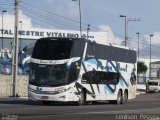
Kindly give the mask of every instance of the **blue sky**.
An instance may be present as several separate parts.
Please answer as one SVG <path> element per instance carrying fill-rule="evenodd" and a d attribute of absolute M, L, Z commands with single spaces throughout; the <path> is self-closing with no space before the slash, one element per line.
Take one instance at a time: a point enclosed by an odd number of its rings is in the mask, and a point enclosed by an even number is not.
<path fill-rule="evenodd" d="M 102 25 L 106 25 L 110 26 L 113 31 L 114 32 L 120 34 L 124 32 L 122 32 L 123 27 L 124 19 L 119 17 L 120 14 L 127 15 L 129 19 L 130 18 L 134 18 L 135 17 L 140 18 L 143 20 L 140 22 L 133 22 L 129 23 L 129 31 L 131 31 L 133 33 L 139 31 L 142 33 L 147 34 L 149 34 L 153 32 L 158 32 L 160 29 L 160 27 L 157 25 L 160 25 L 159 21 L 160 17 L 160 14 L 158 14 L 158 11 L 160 11 L 160 6 L 159 8 L 160 2 L 159 0 L 86 0 L 81 0 L 82 17 L 82 21 L 87 24 L 90 23 L 91 25 L 98 26 L 104 24 Z M 58 1 L 61 2 L 62 2 L 63 6 L 65 6 L 63 3 L 64 0 L 60 0 Z M 69 0 L 69 1 L 68 5 L 69 4 L 71 4 L 70 2 L 74 2 Z M 69 9 L 74 10 L 76 9 L 71 9 L 71 8 Z M 66 0 L 64 1 L 68 1 L 68 0 Z M 75 3 L 74 3 L 75 5 L 77 4 Z"/>
<path fill-rule="evenodd" d="M 158 13 L 160 10 L 160 0 L 79 0 L 81 1 L 82 21 L 82 22 L 86 24 L 90 24 L 92 26 L 99 27 L 97 26 L 104 25 L 108 26 L 112 29 L 113 33 L 117 34 L 124 35 L 124 18 L 120 18 L 119 15 L 121 14 L 125 15 L 129 18 L 141 18 L 141 22 L 134 21 L 130 21 L 129 24 L 128 28 L 129 36 L 133 37 L 133 36 L 137 35 L 134 33 L 139 32 L 144 35 L 145 34 L 150 34 L 154 32 L 159 32 L 160 30 L 160 26 L 159 28 L 160 22 L 160 14 Z M 77 2 L 70 0 L 20 0 L 23 2 L 43 9 L 60 15 L 71 19 L 79 21 L 78 0 Z M 14 0 L 0 0 L 3 4 L 5 2 L 9 2 L 13 3 Z M 20 2 L 20 6 L 24 4 Z M 31 19 L 33 19 L 34 20 L 35 19 L 31 17 Z M 83 28 L 85 31 L 85 26 Z"/>
<path fill-rule="evenodd" d="M 135 41 L 129 43 L 133 47 L 137 46 L 137 37 L 136 33 L 140 31 L 140 36 L 141 42 L 140 40 L 141 51 L 147 51 L 143 52 L 143 56 L 148 56 L 149 51 L 149 35 L 154 33 L 152 44 L 154 45 L 152 49 L 154 55 L 159 57 L 160 55 L 159 50 L 160 52 L 160 48 L 159 46 L 160 42 L 159 37 L 160 39 L 160 15 L 159 13 L 160 9 L 159 4 L 160 6 L 160 0 L 81 0 L 82 22 L 86 25 L 83 25 L 83 30 L 86 30 L 88 24 L 95 27 L 91 27 L 91 31 L 100 30 L 98 29 L 110 30 L 115 34 L 113 35 L 120 37 L 120 39 L 124 39 L 124 18 L 120 18 L 119 15 L 125 15 L 131 19 L 137 18 L 141 18 L 141 21 L 129 21 L 128 28 L 128 35 L 131 41 Z M 62 28 L 68 29 L 79 30 L 79 23 L 74 23 L 76 22 L 66 20 L 63 16 L 75 21 L 79 21 L 79 14 L 78 1 L 66 0 L 21 0 L 20 5 L 21 12 L 31 19 L 34 25 L 35 26 L 39 26 L 53 29 L 55 28 L 64 29 Z M 12 15 L 14 10 L 13 5 L 14 0 L 0 0 L 0 9 L 7 9 Z M 54 21 L 49 21 L 51 17 Z M 6 5 L 2 5 L 1 3 L 6 3 Z M 55 16 L 59 15 L 62 17 Z M 146 44 L 144 47 L 144 43 Z"/>
<path fill-rule="evenodd" d="M 91 24 L 91 26 L 95 26 L 97 27 L 101 25 L 105 25 L 110 27 L 114 33 L 122 35 L 124 35 L 124 18 L 120 18 L 119 16 L 120 14 L 127 15 L 128 18 L 141 18 L 141 22 L 134 21 L 130 21 L 129 24 L 128 28 L 129 36 L 134 37 L 136 32 L 140 32 L 142 34 L 150 34 L 154 32 L 159 32 L 160 30 L 160 26 L 159 28 L 160 22 L 160 14 L 158 13 L 160 10 L 160 0 L 81 0 L 82 21 L 83 23 L 87 24 Z M 31 4 L 31 5 L 39 7 L 68 18 L 79 21 L 78 1 L 76 2 L 69 0 L 20 0 L 23 2 Z M 85 29 L 85 27 L 82 28 Z"/>

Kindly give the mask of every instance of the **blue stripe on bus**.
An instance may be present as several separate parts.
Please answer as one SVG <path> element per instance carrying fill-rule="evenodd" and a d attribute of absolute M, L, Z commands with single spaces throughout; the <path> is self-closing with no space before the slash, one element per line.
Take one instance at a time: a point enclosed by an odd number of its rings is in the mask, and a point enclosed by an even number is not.
<path fill-rule="evenodd" d="M 115 70 L 116 71 L 120 74 L 120 77 L 123 82 L 124 82 L 127 87 L 129 86 L 125 79 L 124 78 L 121 74 L 117 67 L 118 66 L 116 61 L 116 67 L 111 61 L 109 62 Z"/>
<path fill-rule="evenodd" d="M 116 90 L 116 84 L 113 89 L 110 85 L 106 84 L 104 88 L 106 93 L 107 90 L 109 93 L 114 93 Z"/>
<path fill-rule="evenodd" d="M 118 72 L 120 75 L 120 79 L 119 79 L 121 86 L 126 85 L 128 88 L 129 85 L 128 84 L 120 72 L 118 68 L 117 62 L 116 61 L 116 66 L 112 63 L 114 62 L 108 61 L 108 63 L 110 63 L 117 73 Z M 102 62 L 97 59 L 90 59 L 86 61 L 83 60 L 82 64 L 85 70 L 86 73 L 87 71 L 86 67 L 84 63 L 85 62 L 87 62 L 97 65 L 98 68 L 98 66 L 102 69 L 104 68 L 100 65 L 102 64 L 98 64 Z M 105 87 L 105 92 L 106 90 L 110 93 L 114 93 L 116 90 L 116 84 L 114 88 L 113 89 L 110 85 L 106 84 Z M 99 91 L 99 87 L 97 86 L 98 91 Z M 107 68 L 106 71 L 109 71 Z"/>
<path fill-rule="evenodd" d="M 87 62 L 91 63 L 95 65 L 97 65 L 97 60 L 95 59 L 90 59 L 85 62 Z"/>

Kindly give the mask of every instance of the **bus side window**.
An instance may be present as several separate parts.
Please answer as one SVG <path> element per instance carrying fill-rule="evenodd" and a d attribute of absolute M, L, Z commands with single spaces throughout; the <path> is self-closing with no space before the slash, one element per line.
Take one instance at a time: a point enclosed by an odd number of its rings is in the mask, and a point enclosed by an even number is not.
<path fill-rule="evenodd" d="M 92 71 L 90 71 L 85 73 L 82 75 L 82 77 L 83 83 L 90 84 L 92 84 L 94 76 L 94 75 Z M 85 83 L 84 81 L 85 79 Z"/>
<path fill-rule="evenodd" d="M 118 84 L 119 80 L 119 73 L 110 72 L 98 71 L 96 77 L 96 83 L 94 84 L 110 84 L 114 85 Z"/>
<path fill-rule="evenodd" d="M 71 83 L 77 80 L 78 78 L 77 71 L 76 67 L 77 69 L 76 63 L 72 63 L 69 71 L 69 75 L 68 82 Z"/>
<path fill-rule="evenodd" d="M 83 74 L 82 77 L 83 80 L 88 80 L 89 78 L 89 72 L 87 72 Z"/>
<path fill-rule="evenodd" d="M 87 72 L 82 75 L 83 83 L 90 84 L 110 84 L 114 85 L 118 84 L 120 75 L 119 74 L 119 73 L 110 72 L 98 71 L 89 71 L 91 72 Z"/>

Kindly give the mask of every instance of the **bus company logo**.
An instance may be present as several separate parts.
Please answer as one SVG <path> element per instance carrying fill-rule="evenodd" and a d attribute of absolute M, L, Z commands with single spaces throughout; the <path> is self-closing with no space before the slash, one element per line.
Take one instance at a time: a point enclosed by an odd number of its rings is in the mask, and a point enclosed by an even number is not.
<path fill-rule="evenodd" d="M 42 87 L 37 86 L 36 89 L 38 91 L 42 91 Z"/>
<path fill-rule="evenodd" d="M 92 58 L 96 57 L 95 56 L 90 54 L 87 54 L 87 57 Z"/>

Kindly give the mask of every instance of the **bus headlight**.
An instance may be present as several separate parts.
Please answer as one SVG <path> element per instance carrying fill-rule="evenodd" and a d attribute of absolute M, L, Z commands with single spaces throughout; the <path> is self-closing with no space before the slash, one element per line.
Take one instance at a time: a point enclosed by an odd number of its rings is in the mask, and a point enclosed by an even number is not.
<path fill-rule="evenodd" d="M 59 88 L 55 90 L 55 92 L 60 93 L 62 93 L 67 91 L 71 89 L 71 87 L 67 88 Z"/>
<path fill-rule="evenodd" d="M 71 87 L 67 88 L 58 88 L 53 91 L 47 91 L 39 90 L 35 89 L 37 90 L 30 88 L 29 87 L 29 91 L 32 92 L 36 93 L 37 94 L 46 94 L 50 95 L 62 93 L 67 91 L 71 89 Z"/>

